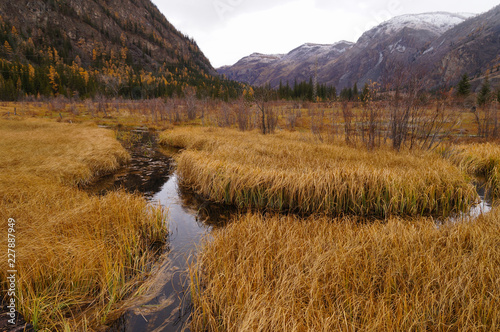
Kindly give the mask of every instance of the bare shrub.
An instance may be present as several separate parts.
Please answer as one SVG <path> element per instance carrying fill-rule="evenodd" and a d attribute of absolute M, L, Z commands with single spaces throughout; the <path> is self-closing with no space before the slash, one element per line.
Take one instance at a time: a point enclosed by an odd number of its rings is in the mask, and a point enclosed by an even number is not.
<path fill-rule="evenodd" d="M 217 119 L 217 123 L 219 127 L 231 127 L 234 122 L 232 113 L 232 109 L 230 105 L 230 104 L 223 102 L 218 113 Z"/>
<path fill-rule="evenodd" d="M 59 97 L 54 98 L 49 101 L 49 110 L 53 112 L 60 112 L 64 111 L 66 107 L 68 102 L 65 97 L 61 96 L 57 96 Z"/>
<path fill-rule="evenodd" d="M 250 106 L 249 104 L 244 98 L 240 98 L 237 103 L 236 106 L 236 120 L 239 130 L 244 131 L 249 130 L 251 125 L 251 120 L 250 122 L 251 116 Z"/>
<path fill-rule="evenodd" d="M 311 123 L 311 131 L 315 137 L 316 137 L 321 141 L 323 141 L 323 136 L 322 136 L 324 124 L 325 113 L 324 109 L 319 110 L 315 109 L 311 110 L 310 109 Z"/>
<path fill-rule="evenodd" d="M 346 144 L 350 145 L 350 144 L 354 143 L 354 137 L 353 139 L 354 131 L 352 123 L 354 115 L 351 109 L 351 107 L 347 101 L 342 102 L 342 114 L 344 122 L 344 128 L 345 140 Z"/>
<path fill-rule="evenodd" d="M 381 119 L 382 111 L 380 103 L 376 103 L 375 100 L 378 88 L 376 83 L 369 83 L 371 84 L 366 84 L 361 95 L 362 106 L 360 123 L 361 139 L 367 149 L 372 150 L 377 146 L 380 146 L 381 140 Z"/>
<path fill-rule="evenodd" d="M 196 119 L 197 107 L 197 103 L 196 92 L 195 88 L 191 87 L 186 87 L 184 90 L 184 95 L 185 99 L 186 107 L 185 109 L 188 120 L 192 120 Z"/>

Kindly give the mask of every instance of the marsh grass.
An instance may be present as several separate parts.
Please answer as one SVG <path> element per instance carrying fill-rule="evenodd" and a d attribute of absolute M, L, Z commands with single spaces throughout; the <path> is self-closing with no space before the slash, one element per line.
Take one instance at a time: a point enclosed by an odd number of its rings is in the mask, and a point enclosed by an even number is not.
<path fill-rule="evenodd" d="M 465 144 L 452 146 L 450 150 L 445 153 L 447 157 L 461 169 L 471 175 L 484 178 L 486 180 L 486 184 L 491 193 L 492 197 L 496 199 L 500 198 L 500 145 L 493 143 L 476 143 L 474 144 Z"/>
<path fill-rule="evenodd" d="M 378 221 L 366 223 L 356 217 L 334 219 L 318 216 L 301 219 L 295 216 L 247 214 L 237 218 L 225 228 L 216 230 L 200 251 L 197 263 L 191 266 L 190 277 L 195 310 L 192 317 L 192 330 L 197 331 L 476 331 L 495 331 L 500 329 L 500 214 L 497 208 L 492 214 L 481 217 L 474 222 L 463 222 L 436 227 L 434 220 L 423 218 L 409 219 L 392 218 L 384 222 Z"/>
<path fill-rule="evenodd" d="M 304 214 L 327 213 L 332 215 L 349 214 L 382 217 L 394 215 L 445 215 L 467 209 L 476 197 L 475 190 L 457 167 L 435 154 L 424 152 L 404 152 L 396 153 L 388 149 L 382 149 L 372 152 L 339 144 L 335 145 L 322 143 L 309 134 L 283 132 L 273 135 L 261 135 L 255 132 L 239 132 L 228 129 L 201 128 L 185 127 L 163 132 L 160 136 L 160 143 L 185 149 L 177 158 L 179 176 L 182 184 L 189 187 L 210 200 L 245 208 L 251 207 L 270 211 L 290 211 Z"/>
<path fill-rule="evenodd" d="M 76 187 L 94 181 L 97 176 L 112 171 L 129 158 L 128 154 L 114 138 L 111 131 L 100 129 L 95 126 L 60 124 L 41 120 L 9 121 L 1 120 L 0 125 L 1 143 L 0 148 L 0 218 L 4 221 L 1 229 L 7 234 L 7 218 L 16 219 L 16 267 L 18 272 L 17 291 L 18 310 L 38 329 L 44 331 L 69 330 L 81 331 L 95 329 L 115 317 L 120 311 L 121 301 L 131 294 L 147 273 L 154 254 L 153 248 L 166 237 L 165 213 L 161 208 L 150 206 L 143 198 L 122 192 L 113 192 L 101 197 L 91 196 Z M 7 259 L 0 262 L 2 289 L 6 288 Z M 7 242 L 3 241 L 2 250 L 6 252 Z"/>

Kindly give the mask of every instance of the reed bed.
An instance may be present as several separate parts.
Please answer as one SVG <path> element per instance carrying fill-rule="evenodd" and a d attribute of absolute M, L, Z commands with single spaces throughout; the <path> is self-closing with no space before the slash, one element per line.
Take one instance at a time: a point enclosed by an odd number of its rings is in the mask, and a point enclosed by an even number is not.
<path fill-rule="evenodd" d="M 385 222 L 377 221 L 365 223 L 354 217 L 333 219 L 326 217 L 311 216 L 306 219 L 291 216 L 248 214 L 237 218 L 225 228 L 215 230 L 200 252 L 197 263 L 191 266 L 190 275 L 193 300 L 195 306 L 191 327 L 195 331 L 500 331 L 500 209 L 475 221 L 437 226 L 432 219 L 422 218 L 406 219 L 392 218 Z"/>
<path fill-rule="evenodd" d="M 76 187 L 92 181 L 99 175 L 112 171 L 129 158 L 128 154 L 114 138 L 112 132 L 92 126 L 63 124 L 37 120 L 23 121 L 0 121 L 0 133 L 2 140 L 0 147 L 0 216 L 2 233 L 7 234 L 7 219 L 13 217 L 16 221 L 17 310 L 40 331 L 56 331 L 61 330 L 90 331 L 98 328 L 119 314 L 122 300 L 131 295 L 136 286 L 143 280 L 151 264 L 154 253 L 153 247 L 164 241 L 166 235 L 165 212 L 161 208 L 150 206 L 144 198 L 122 192 L 113 192 L 101 197 L 91 196 Z M 0 273 L 2 290 L 6 289 L 7 260 L 0 261 Z M 7 253 L 7 240 L 1 246 L 3 251 Z"/>
<path fill-rule="evenodd" d="M 160 138 L 161 143 L 184 149 L 177 158 L 178 172 L 182 184 L 192 188 L 198 193 L 213 201 L 237 206 L 241 208 L 254 208 L 275 211 L 290 211 L 304 214 L 327 213 L 332 215 L 349 214 L 383 217 L 394 215 L 445 215 L 467 209 L 476 198 L 475 190 L 461 171 L 447 160 L 427 152 L 406 152 L 396 153 L 388 149 L 382 149 L 372 152 L 340 144 L 333 145 L 320 142 L 310 134 L 283 132 L 273 135 L 261 135 L 255 132 L 240 132 L 228 129 L 199 128 L 185 127 L 163 132 Z"/>
<path fill-rule="evenodd" d="M 499 144 L 489 143 L 458 145 L 452 147 L 447 153 L 447 157 L 461 169 L 471 175 L 485 179 L 487 187 L 490 189 L 492 197 L 496 199 L 500 198 L 500 148 Z"/>

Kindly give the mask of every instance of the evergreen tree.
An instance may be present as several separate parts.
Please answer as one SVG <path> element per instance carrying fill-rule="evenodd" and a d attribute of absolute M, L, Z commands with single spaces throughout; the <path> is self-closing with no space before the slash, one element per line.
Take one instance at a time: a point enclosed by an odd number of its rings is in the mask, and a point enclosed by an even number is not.
<path fill-rule="evenodd" d="M 457 96 L 461 97 L 465 97 L 464 98 L 469 96 L 471 92 L 471 86 L 469 78 L 467 74 L 463 74 L 463 75 L 457 87 Z"/>
<path fill-rule="evenodd" d="M 480 90 L 480 91 L 477 97 L 477 104 L 481 107 L 485 106 L 490 100 L 491 88 L 489 81 L 489 77 L 487 75 Z"/>
<path fill-rule="evenodd" d="M 356 101 L 357 101 L 359 93 L 357 85 L 357 81 L 354 85 L 354 86 L 352 90 L 352 99 Z"/>

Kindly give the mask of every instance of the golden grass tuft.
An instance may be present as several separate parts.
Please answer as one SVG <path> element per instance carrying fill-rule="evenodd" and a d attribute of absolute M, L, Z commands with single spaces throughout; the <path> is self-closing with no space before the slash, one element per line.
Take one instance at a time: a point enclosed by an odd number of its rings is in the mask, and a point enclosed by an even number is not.
<path fill-rule="evenodd" d="M 120 301 L 129 295 L 147 271 L 153 254 L 151 248 L 155 243 L 164 241 L 166 234 L 165 223 L 165 213 L 161 208 L 151 207 L 144 198 L 121 192 L 114 192 L 101 197 L 91 196 L 74 186 L 92 181 L 100 174 L 111 172 L 129 158 L 128 154 L 114 138 L 112 132 L 92 126 L 53 123 L 39 120 L 23 121 L 0 121 L 0 133 L 2 140 L 0 147 L 0 218 L 3 222 L 2 231 L 7 236 L 7 219 L 13 217 L 16 221 L 16 254 L 18 310 L 38 329 L 43 331 L 68 330 L 91 330 L 106 322 L 120 308 Z M 0 263 L 0 274 L 3 290 L 6 286 L 7 259 Z M 7 240 L 2 243 L 2 251 L 7 252 Z"/>
<path fill-rule="evenodd" d="M 467 209 L 476 197 L 475 190 L 458 168 L 435 154 L 424 152 L 404 152 L 398 153 L 385 149 L 372 152 L 343 145 L 333 145 L 320 142 L 309 134 L 284 132 L 266 136 L 251 132 L 240 132 L 228 129 L 185 128 L 163 132 L 160 138 L 161 143 L 186 149 L 178 157 L 178 172 L 182 184 L 213 201 L 236 205 L 242 208 L 251 207 L 276 211 L 292 211 L 306 214 L 313 213 L 371 215 L 382 217 L 393 215 L 445 215 Z"/>
<path fill-rule="evenodd" d="M 362 223 L 356 218 L 332 219 L 325 217 L 310 217 L 304 220 L 294 216 L 271 216 L 266 218 L 256 214 L 248 214 L 238 218 L 224 228 L 215 230 L 200 252 L 197 263 L 191 266 L 190 275 L 195 310 L 192 317 L 192 330 L 197 331 L 468 331 L 495 331 L 500 329 L 500 210 L 496 209 L 492 214 L 480 218 L 473 222 L 464 222 L 437 227 L 433 220 L 424 218 L 409 220 L 393 218 L 385 222 Z"/>
<path fill-rule="evenodd" d="M 493 197 L 498 199 L 500 196 L 500 147 L 498 144 L 490 143 L 458 145 L 452 147 L 450 152 L 447 153 L 448 158 L 461 169 L 469 174 L 479 177 L 484 177 Z"/>

